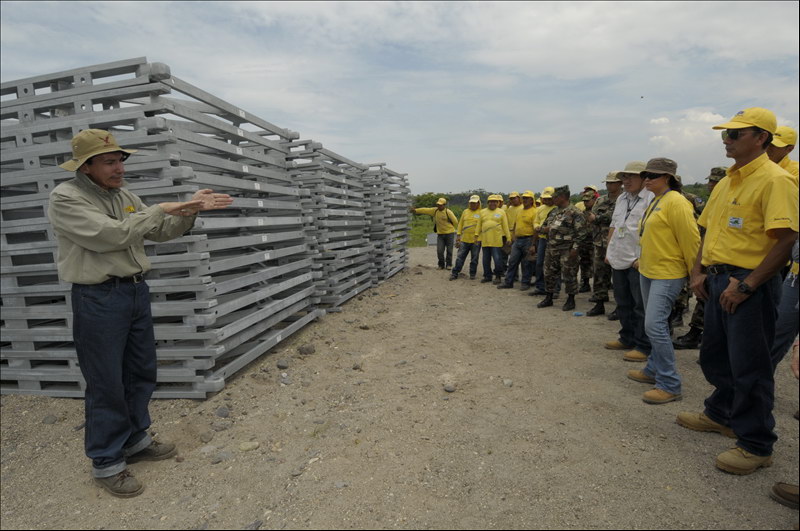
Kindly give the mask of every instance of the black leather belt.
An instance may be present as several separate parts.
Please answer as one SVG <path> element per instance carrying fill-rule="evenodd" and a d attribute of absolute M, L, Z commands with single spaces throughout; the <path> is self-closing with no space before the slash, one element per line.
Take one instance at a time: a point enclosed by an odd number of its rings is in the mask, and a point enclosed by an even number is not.
<path fill-rule="evenodd" d="M 715 275 L 729 273 L 735 270 L 742 269 L 738 267 L 725 264 L 717 264 L 715 265 L 711 265 L 706 267 L 706 273 L 709 274 Z"/>
<path fill-rule="evenodd" d="M 129 277 L 111 277 L 107 282 L 131 283 L 142 283 L 145 279 L 143 274 L 139 273 Z"/>

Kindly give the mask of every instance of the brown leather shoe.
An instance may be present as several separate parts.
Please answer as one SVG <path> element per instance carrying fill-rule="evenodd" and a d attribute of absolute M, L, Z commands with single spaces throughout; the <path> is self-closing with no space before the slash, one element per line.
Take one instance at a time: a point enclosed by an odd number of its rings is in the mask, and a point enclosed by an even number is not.
<path fill-rule="evenodd" d="M 794 509 L 798 509 L 799 496 L 798 491 L 799 490 L 798 485 L 777 482 L 772 488 L 769 496 L 774 500 L 783 505 Z"/>
<path fill-rule="evenodd" d="M 637 350 L 630 350 L 624 354 L 623 359 L 624 361 L 635 362 L 642 362 L 647 361 L 648 358 L 647 355 Z"/>
<path fill-rule="evenodd" d="M 114 496 L 125 498 L 134 497 L 142 493 L 144 489 L 144 485 L 139 482 L 126 468 L 125 470 L 113 476 L 102 478 L 93 478 L 95 483 L 102 487 Z"/>
<path fill-rule="evenodd" d="M 632 380 L 643 383 L 650 384 L 655 384 L 655 380 L 654 377 L 649 376 L 642 370 L 629 370 L 627 373 L 627 377 Z"/>
<path fill-rule="evenodd" d="M 154 440 L 149 446 L 125 459 L 128 464 L 136 463 L 142 461 L 157 461 L 170 458 L 176 455 L 177 451 L 175 444 L 167 442 L 162 443 Z"/>
<path fill-rule="evenodd" d="M 735 447 L 720 454 L 716 460 L 716 466 L 720 469 L 726 472 L 738 475 L 745 475 L 750 474 L 762 467 L 767 467 L 771 466 L 773 461 L 772 456 L 758 456 L 747 451 L 739 447 Z"/>
<path fill-rule="evenodd" d="M 677 415 L 676 420 L 677 424 L 689 429 L 702 432 L 716 432 L 731 438 L 737 438 L 735 434 L 731 428 L 718 423 L 709 418 L 704 413 L 682 412 Z"/>
<path fill-rule="evenodd" d="M 656 388 L 651 390 L 644 393 L 642 399 L 645 403 L 652 404 L 665 404 L 674 401 L 678 401 L 682 399 L 682 394 L 675 394 Z"/>

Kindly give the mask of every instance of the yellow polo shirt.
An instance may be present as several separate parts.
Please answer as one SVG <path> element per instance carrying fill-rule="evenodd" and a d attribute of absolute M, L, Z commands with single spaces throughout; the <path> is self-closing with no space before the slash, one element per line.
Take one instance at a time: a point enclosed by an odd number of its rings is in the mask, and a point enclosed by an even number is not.
<path fill-rule="evenodd" d="M 511 239 L 506 212 L 499 208 L 492 210 L 486 208 L 481 211 L 481 217 L 479 220 L 477 230 L 478 234 L 478 238 L 483 247 L 503 247 L 503 239 L 504 235 L 508 241 Z"/>
<path fill-rule="evenodd" d="M 481 217 L 481 208 L 473 211 L 468 208 L 463 211 L 458 224 L 457 234 L 462 242 L 467 243 L 475 243 L 477 235 L 477 229 L 478 223 Z"/>
<path fill-rule="evenodd" d="M 509 206 L 506 210 L 508 221 L 509 229 L 513 235 L 516 223 L 519 213 L 525 208 L 521 204 L 517 206 Z"/>
<path fill-rule="evenodd" d="M 514 234 L 515 237 L 521 237 L 532 236 L 534 232 L 534 225 L 537 212 L 537 208 L 533 206 L 528 209 L 522 209 L 519 213 L 516 219 Z"/>
<path fill-rule="evenodd" d="M 440 235 L 455 233 L 458 224 L 458 220 L 450 209 L 446 208 L 441 211 L 436 207 L 431 207 L 429 208 L 416 208 L 414 212 L 417 214 L 421 214 L 428 215 L 432 217 L 436 226 L 436 233 Z"/>
<path fill-rule="evenodd" d="M 574 205 L 579 211 L 583 212 L 586 210 L 586 206 L 583 201 L 580 201 Z"/>
<path fill-rule="evenodd" d="M 800 162 L 789 159 L 788 155 L 777 164 L 791 175 L 792 175 L 795 186 L 799 186 L 800 170 Z"/>
<path fill-rule="evenodd" d="M 698 224 L 706 228 L 701 261 L 703 265 L 726 264 L 753 270 L 760 264 L 776 242 L 772 230 L 786 228 L 798 232 L 798 190 L 789 174 L 763 154 L 740 169 L 735 165 L 728 170 L 727 178 L 721 180 L 714 189 L 703 212 L 698 220 Z"/>
<path fill-rule="evenodd" d="M 549 214 L 555 208 L 555 205 L 548 206 L 543 204 L 537 208 L 536 214 L 534 222 L 534 229 L 537 230 L 540 228 L 547 218 Z M 540 234 L 539 237 L 541 239 L 547 239 L 546 234 Z"/>
<path fill-rule="evenodd" d="M 693 205 L 678 192 L 669 191 L 651 202 L 639 224 L 641 253 L 639 260 L 639 273 L 650 279 L 679 279 L 689 276 L 695 262 L 700 243 L 700 235 L 694 216 Z"/>

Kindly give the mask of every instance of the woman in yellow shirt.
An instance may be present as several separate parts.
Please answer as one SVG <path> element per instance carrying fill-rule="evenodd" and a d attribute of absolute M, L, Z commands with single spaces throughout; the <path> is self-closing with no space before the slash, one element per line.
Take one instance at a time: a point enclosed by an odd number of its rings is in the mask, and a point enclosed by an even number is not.
<path fill-rule="evenodd" d="M 645 187 L 654 194 L 654 198 L 646 210 L 639 226 L 641 255 L 634 265 L 639 271 L 642 295 L 645 307 L 645 331 L 653 347 L 644 370 L 632 370 L 628 372 L 628 378 L 645 383 L 654 384 L 654 389 L 643 394 L 643 401 L 652 404 L 662 404 L 681 399 L 681 379 L 676 368 L 674 350 L 670 335 L 668 320 L 673 305 L 692 269 L 699 247 L 700 237 L 692 206 L 680 193 L 681 186 L 676 177 L 677 164 L 670 159 L 656 158 L 650 160 L 641 175 L 645 180 Z"/>

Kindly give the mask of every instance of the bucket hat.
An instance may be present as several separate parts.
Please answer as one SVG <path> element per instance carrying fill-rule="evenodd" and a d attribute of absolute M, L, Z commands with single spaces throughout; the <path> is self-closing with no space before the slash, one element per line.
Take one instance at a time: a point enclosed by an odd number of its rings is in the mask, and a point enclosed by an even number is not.
<path fill-rule="evenodd" d="M 58 166 L 69 171 L 75 171 L 79 168 L 90 158 L 94 156 L 106 153 L 121 152 L 125 154 L 123 160 L 127 159 L 129 155 L 138 151 L 121 148 L 112 134 L 108 131 L 97 129 L 86 129 L 73 137 L 71 144 L 73 154 L 73 158 Z"/>
<path fill-rule="evenodd" d="M 663 158 L 653 158 L 648 161 L 645 169 L 640 172 L 640 174 L 645 173 L 665 174 L 676 177 L 677 163 L 671 159 Z"/>

